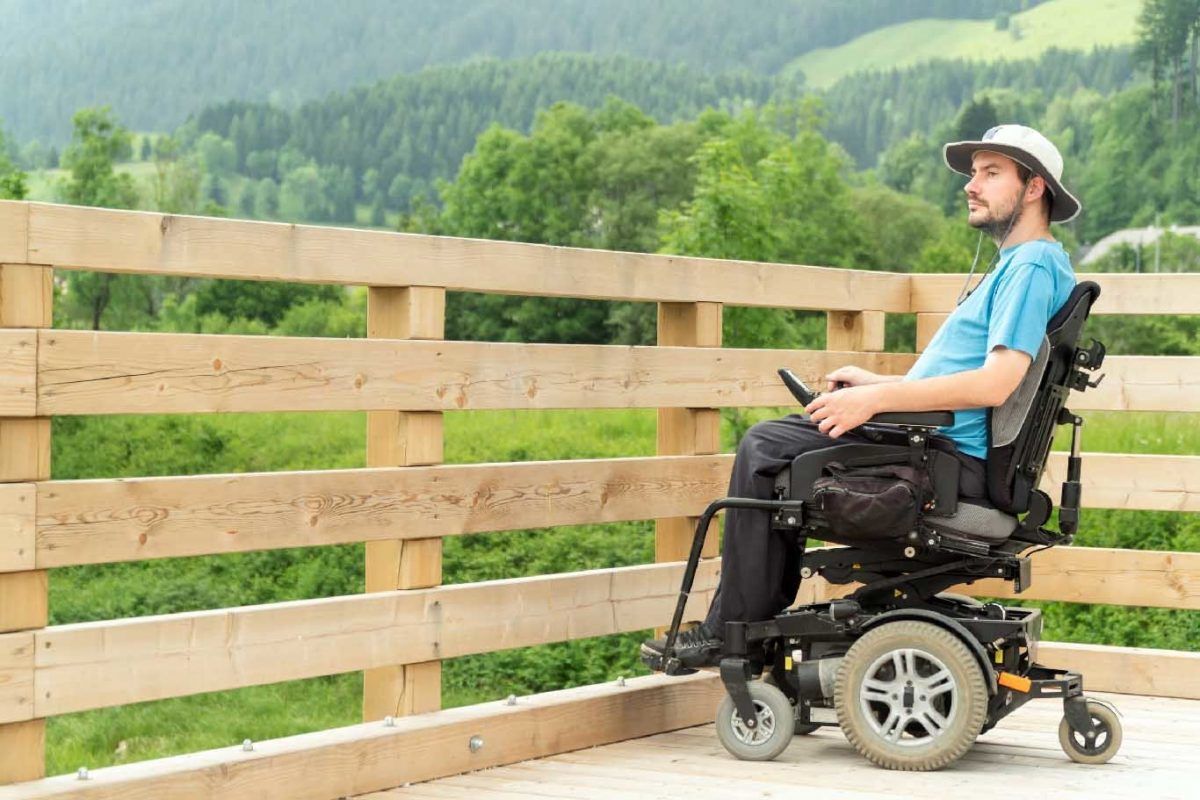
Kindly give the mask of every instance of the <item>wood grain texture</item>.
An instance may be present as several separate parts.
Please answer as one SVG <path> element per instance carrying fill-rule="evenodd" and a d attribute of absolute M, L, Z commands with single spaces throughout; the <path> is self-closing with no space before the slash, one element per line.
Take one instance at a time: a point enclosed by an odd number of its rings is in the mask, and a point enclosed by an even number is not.
<path fill-rule="evenodd" d="M 1107 691 L 1162 697 L 1200 699 L 1200 653 L 1146 648 L 1125 648 L 1100 645 L 1046 642 L 1039 647 L 1038 663 L 1058 668 L 1076 671 L 1084 675 L 1084 690 Z"/>
<path fill-rule="evenodd" d="M 1098 387 L 1088 389 L 1085 393 L 1072 392 L 1068 399 L 1069 406 L 1074 410 L 1101 410 L 1195 412 L 1200 411 L 1200 356 L 1108 356 L 1100 371 L 1105 376 Z"/>
<path fill-rule="evenodd" d="M 0 800 L 63 798 L 82 800 L 287 800 L 328 800 L 434 778 L 701 724 L 710 719 L 723 690 L 716 676 L 703 673 L 685 677 L 648 676 L 631 679 L 624 686 L 608 683 L 519 698 L 516 706 L 495 702 L 397 719 L 394 727 L 366 724 L 256 743 L 252 753 L 233 747 L 92 771 L 89 781 L 79 782 L 73 774 L 0 789 Z M 473 735 L 483 739 L 483 747 L 474 752 L 466 745 Z"/>
<path fill-rule="evenodd" d="M 704 455 L 720 452 L 720 415 L 718 409 L 707 407 L 660 407 L 657 414 L 656 451 L 659 455 Z M 683 352 L 698 349 L 720 349 L 723 339 L 723 309 L 720 303 L 659 303 L 657 309 L 657 345 L 684 348 Z M 685 560 L 690 552 L 699 518 L 695 516 L 658 518 L 655 524 L 655 562 Z M 719 535 L 715 523 L 705 533 L 701 556 L 711 558 L 719 553 Z"/>
<path fill-rule="evenodd" d="M 366 454 L 368 467 L 430 465 L 442 462 L 444 446 L 442 416 L 440 412 L 388 410 L 368 412 Z M 435 287 L 371 287 L 368 292 L 367 338 L 440 340 L 444 334 L 446 290 Z M 437 661 L 377 666 L 364 672 L 362 710 L 364 721 L 438 710 L 441 706 L 441 663 Z M 434 587 L 442 582 L 442 542 L 441 538 L 375 540 L 365 543 L 365 591 L 373 592 Z"/>
<path fill-rule="evenodd" d="M 27 234 L 29 215 L 29 204 L 17 201 L 0 200 L 0 263 L 25 264 L 28 259 L 28 245 Z"/>
<path fill-rule="evenodd" d="M 989 597 L 1015 597 L 1019 603 L 1024 600 L 1043 600 L 1200 610 L 1200 553 L 1151 551 L 1082 547 L 1058 547 L 1032 555 L 1033 585 L 1019 595 L 1013 594 L 1010 584 L 990 579 L 954 590 Z"/>
<path fill-rule="evenodd" d="M 0 417 L 33 417 L 37 411 L 37 331 L 14 328 L 6 329 L 0 328 Z"/>
<path fill-rule="evenodd" d="M 341 339 L 56 331 L 41 333 L 39 410 L 44 414 L 170 413 L 404 409 L 409 410 L 696 407 L 791 405 L 794 401 L 775 375 L 778 366 L 791 366 L 803 379 L 815 379 L 848 362 L 886 374 L 903 374 L 916 358 L 911 354 L 769 351 L 689 347 L 677 348 Z"/>
<path fill-rule="evenodd" d="M 675 604 L 683 567 L 682 563 L 633 567 L 469 584 L 53 627 L 36 632 L 35 715 L 41 717 L 122 704 L 479 653 L 644 629 L 666 620 Z M 703 564 L 688 608 L 692 617 L 703 613 L 716 583 L 716 563 Z"/>
<path fill-rule="evenodd" d="M 836 351 L 859 351 L 877 352 L 885 350 L 885 313 L 880 311 L 829 311 L 827 315 L 827 340 L 826 349 Z"/>
<path fill-rule="evenodd" d="M 622 300 L 686 302 L 702 301 L 793 308 L 904 311 L 909 302 L 909 276 L 901 274 L 607 251 L 338 228 L 169 215 L 29 203 L 29 259 L 58 267 L 108 271 L 381 286 L 442 286 L 451 290 Z"/>
<path fill-rule="evenodd" d="M 50 478 L 50 419 L 36 416 L 36 398 L 38 329 L 52 325 L 52 271 L 49 267 L 0 264 L 0 379 L 0 482 L 19 485 L 0 485 L 0 634 L 42 628 L 48 621 L 48 573 L 30 569 L 28 515 L 35 512 L 36 495 L 28 482 Z M 0 722 L 0 784 L 33 779 L 44 775 L 45 728 L 43 720 L 27 718 L 28 705 L 23 707 L 31 674 L 15 675 L 10 670 L 9 677 L 19 693 L 16 701 L 11 694 L 0 705 L 9 707 L 4 713 L 20 721 Z M 25 246 L 19 220 L 14 232 L 12 207 L 0 203 L 0 249 Z M 33 375 L 29 375 L 29 358 L 33 356 Z M 6 572 L 13 568 L 27 571 Z"/>
<path fill-rule="evenodd" d="M 4 264 L 0 263 L 0 318 L 5 328 L 26 328 L 49 327 L 52 320 L 52 297 L 53 269 L 48 267 Z"/>
<path fill-rule="evenodd" d="M 37 564 L 44 567 L 403 538 L 416 539 L 476 532 L 643 519 L 660 514 L 696 514 L 726 489 L 732 457 L 728 456 L 616 459 L 278 473 L 248 473 L 211 476 L 46 482 L 39 485 Z"/>
<path fill-rule="evenodd" d="M 35 540 L 36 522 L 36 487 L 31 483 L 0 483 L 0 573 L 35 569 L 36 563 L 36 544 Z"/>
<path fill-rule="evenodd" d="M 1084 508 L 1102 508 L 1169 511 L 1200 511 L 1200 456 L 1184 456 L 1096 453 L 1084 452 L 1082 459 L 1082 504 Z M 1062 481 L 1066 479 L 1066 453 L 1056 452 L 1051 454 L 1040 486 L 1058 503 Z"/>
<path fill-rule="evenodd" d="M 14 723 L 32 719 L 34 715 L 34 634 L 30 631 L 15 633 L 0 634 L 0 723 Z"/>
<path fill-rule="evenodd" d="M 1081 273 L 1076 275 L 1078 281 L 1094 281 L 1101 286 L 1101 295 L 1091 313 L 1096 314 L 1200 314 L 1200 274 L 1177 273 L 1169 274 L 1141 274 Z M 920 313 L 928 312 L 945 313 L 952 311 L 965 279 L 964 275 L 936 274 L 912 275 L 910 311 Z"/>
<path fill-rule="evenodd" d="M 931 342 L 937 332 L 950 314 L 928 313 L 917 313 L 916 318 L 916 335 L 915 348 L 917 352 L 923 352 Z"/>

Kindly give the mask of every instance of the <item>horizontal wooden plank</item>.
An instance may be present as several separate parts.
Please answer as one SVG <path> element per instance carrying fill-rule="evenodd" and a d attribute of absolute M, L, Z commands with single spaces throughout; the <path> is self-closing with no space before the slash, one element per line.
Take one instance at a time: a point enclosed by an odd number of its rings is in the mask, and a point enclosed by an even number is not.
<path fill-rule="evenodd" d="M 0 573 L 35 569 L 35 515 L 36 489 L 33 483 L 0 484 Z"/>
<path fill-rule="evenodd" d="M 680 456 L 666 457 L 391 468 L 108 480 L 54 481 L 38 484 L 37 566 L 46 567 L 392 539 L 425 538 L 478 532 L 694 515 L 726 491 L 733 456 Z"/>
<path fill-rule="evenodd" d="M 671 563 L 411 590 L 53 627 L 36 632 L 35 715 L 41 717 L 128 703 L 479 653 L 650 628 L 669 618 L 678 594 L 683 564 Z M 703 562 L 688 606 L 691 619 L 703 615 L 716 584 L 717 563 Z"/>
<path fill-rule="evenodd" d="M 0 200 L 0 264 L 7 263 L 24 264 L 28 259 L 27 233 L 29 212 L 29 204 L 16 201 Z"/>
<path fill-rule="evenodd" d="M 1033 566 L 1033 584 L 1020 595 L 1014 595 L 1009 584 L 991 579 L 977 582 L 964 590 L 976 595 L 994 597 L 1015 597 L 1021 600 L 1043 600 L 1200 610 L 1200 553 L 1170 552 L 1081 547 L 1057 547 L 1031 555 Z"/>
<path fill-rule="evenodd" d="M 0 329 L 0 417 L 28 417 L 37 415 L 37 331 L 30 329 L 11 329 Z"/>
<path fill-rule="evenodd" d="M 264 800 L 328 800 L 435 778 L 702 724 L 711 720 L 724 688 L 714 675 L 703 673 L 685 677 L 646 676 L 615 683 L 582 687 L 520 698 L 516 705 L 494 702 L 395 719 L 393 728 L 376 722 L 256 743 L 252 752 L 238 746 L 96 770 L 84 782 L 68 775 L 0 788 L 0 800 L 70 798 L 81 800 Z M 467 744 L 474 735 L 482 739 L 482 747 L 473 751 Z"/>
<path fill-rule="evenodd" d="M 42 330 L 39 357 L 39 414 L 72 414 L 230 412 L 399 409 L 410 410 L 699 407 L 789 405 L 795 402 L 776 375 L 777 368 L 788 365 L 800 376 L 815 380 L 847 362 L 885 373 L 904 373 L 916 359 L 912 354 L 569 345 L 126 333 Z"/>
<path fill-rule="evenodd" d="M 402 538 L 422 538 L 480 532 L 694 515 L 726 491 L 733 456 L 718 455 L 267 473 L 106 480 L 52 481 L 37 484 L 36 566 L 40 568 Z M 1188 511 L 1200 509 L 1200 457 L 1085 453 L 1084 507 Z M 1042 485 L 1056 498 L 1065 473 L 1065 454 L 1053 453 Z"/>
<path fill-rule="evenodd" d="M 1091 280 L 1101 285 L 1101 296 L 1092 312 L 1099 314 L 1200 314 L 1200 274 L 1191 273 L 1125 274 L 1101 273 L 1082 273 L 1077 275 L 1078 281 Z M 959 274 L 913 274 L 911 286 L 911 312 L 948 312 L 953 310 L 966 276 Z"/>
<path fill-rule="evenodd" d="M 1067 401 L 1073 410 L 1108 410 L 1200 412 L 1200 357 L 1148 356 L 1111 356 L 1106 358 L 1100 372 L 1105 375 L 1099 386 L 1082 393 L 1073 392 Z"/>
<path fill-rule="evenodd" d="M 10 723 L 32 719 L 34 715 L 34 635 L 32 631 L 0 634 L 0 724 Z"/>
<path fill-rule="evenodd" d="M 1046 642 L 1039 647 L 1038 662 L 1047 666 L 1076 671 L 1084 675 L 1084 690 L 1194 699 L 1200 699 L 1200 653 L 1146 648 L 1125 648 L 1100 645 Z"/>
<path fill-rule="evenodd" d="M 29 260 L 73 269 L 382 286 L 440 286 L 452 290 L 640 301 L 712 301 L 742 305 L 826 309 L 903 311 L 909 303 L 909 276 L 901 274 L 619 252 L 326 227 L 181 216 L 39 204 L 29 204 Z"/>
<path fill-rule="evenodd" d="M 589 408 L 731 407 L 785 405 L 795 403 L 775 374 L 785 364 L 806 380 L 819 381 L 829 371 L 848 362 L 885 374 L 904 374 L 916 360 L 913 354 L 418 341 L 127 333 L 47 330 L 40 332 L 38 414 L 168 413 L 396 409 L 419 410 Z M 1072 406 L 1080 410 L 1200 411 L 1200 357 L 1110 357 L 1104 367 L 1106 378 L 1098 388 L 1072 397 Z M 22 373 L 21 393 L 13 398 L 32 414 L 31 374 Z M 33 351 L 22 346 L 14 352 L 27 362 Z"/>
<path fill-rule="evenodd" d="M 1084 452 L 1082 464 L 1082 500 L 1084 508 L 1100 508 L 1167 511 L 1200 511 L 1200 457 L 1140 454 L 1120 454 Z M 1066 477 L 1066 452 L 1051 453 L 1041 485 L 1058 504 L 1061 486 Z"/>

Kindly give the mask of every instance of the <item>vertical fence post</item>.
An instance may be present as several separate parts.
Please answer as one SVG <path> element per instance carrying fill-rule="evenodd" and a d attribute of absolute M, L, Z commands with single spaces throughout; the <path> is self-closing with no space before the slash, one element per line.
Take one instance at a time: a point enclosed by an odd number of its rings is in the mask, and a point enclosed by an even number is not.
<path fill-rule="evenodd" d="M 720 416 L 718 408 L 662 408 L 658 410 L 657 451 L 658 455 L 699 455 L 714 454 L 720 452 Z M 663 346 L 721 347 L 722 339 L 722 304 L 712 302 L 670 303 L 658 303 L 657 328 L 657 344 Z M 698 517 L 677 517 L 656 520 L 655 562 L 683 561 L 688 557 Z M 713 557 L 719 553 L 717 538 L 710 527 L 703 552 L 704 557 Z"/>
<path fill-rule="evenodd" d="M 827 316 L 827 340 L 826 349 L 831 351 L 882 352 L 885 348 L 885 311 L 828 311 Z"/>
<path fill-rule="evenodd" d="M 367 466 L 410 466 L 439 464 L 443 459 L 443 425 L 440 411 L 368 411 L 367 432 Z M 437 340 L 444 338 L 445 288 L 436 287 L 370 287 L 368 299 L 368 338 Z M 416 664 L 388 666 L 364 671 L 363 716 L 366 721 L 436 710 L 441 708 L 441 661 L 432 661 Z M 434 587 L 442 582 L 442 543 L 440 538 L 371 541 L 366 544 L 366 592 L 373 592 Z"/>
<path fill-rule="evenodd" d="M 919 353 L 924 351 L 932 340 L 937 331 L 946 320 L 950 314 L 942 313 L 916 313 L 916 351 Z"/>
<path fill-rule="evenodd" d="M 23 538 L 23 544 L 10 548 L 21 565 L 20 571 L 0 572 L 0 676 L 25 687 L 15 699 L 12 693 L 0 707 L 0 785 L 40 778 L 45 774 L 45 721 L 33 718 L 33 631 L 45 627 L 48 620 L 48 583 L 46 570 L 35 570 L 32 534 L 34 491 L 10 491 L 6 488 L 3 494 L 4 516 L 29 520 L 29 524 L 8 526 L 13 530 L 0 530 L 0 534 Z M 52 326 L 52 268 L 44 266 L 0 264 L 0 328 L 48 328 Z M 0 418 L 0 483 L 13 484 L 50 479 L 50 419 L 40 417 Z"/>

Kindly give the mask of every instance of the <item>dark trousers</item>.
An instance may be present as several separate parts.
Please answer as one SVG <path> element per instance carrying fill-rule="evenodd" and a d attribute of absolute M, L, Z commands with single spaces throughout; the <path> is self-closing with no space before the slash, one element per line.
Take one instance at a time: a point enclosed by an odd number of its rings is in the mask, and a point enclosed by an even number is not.
<path fill-rule="evenodd" d="M 729 621 L 758 621 L 772 618 L 792 603 L 799 587 L 800 554 L 791 535 L 771 531 L 768 512 L 748 509 L 726 509 L 720 582 L 705 621 L 723 631 L 723 623 Z M 799 454 L 841 443 L 870 441 L 852 431 L 836 440 L 819 431 L 815 423 L 799 415 L 790 415 L 786 418 L 764 421 L 753 426 L 740 441 L 733 468 L 728 496 L 767 499 L 772 498 L 775 476 Z M 981 459 L 956 453 L 963 465 L 960 482 L 961 495 L 981 498 L 984 494 L 984 468 Z"/>

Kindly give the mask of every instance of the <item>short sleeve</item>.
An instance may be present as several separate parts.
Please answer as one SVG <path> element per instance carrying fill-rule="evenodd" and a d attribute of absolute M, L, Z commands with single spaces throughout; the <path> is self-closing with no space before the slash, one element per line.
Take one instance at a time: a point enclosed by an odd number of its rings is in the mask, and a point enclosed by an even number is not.
<path fill-rule="evenodd" d="M 1014 267 L 997 286 L 993 296 L 988 326 L 987 353 L 1000 346 L 1021 351 L 1035 358 L 1054 310 L 1054 280 L 1048 269 L 1040 264 L 1028 263 Z"/>

